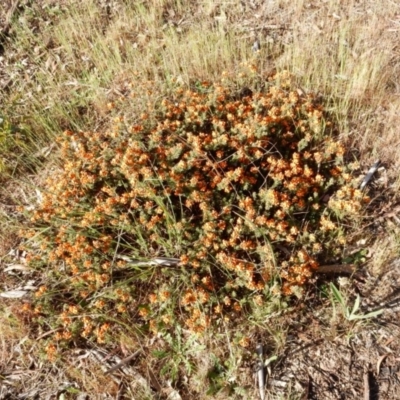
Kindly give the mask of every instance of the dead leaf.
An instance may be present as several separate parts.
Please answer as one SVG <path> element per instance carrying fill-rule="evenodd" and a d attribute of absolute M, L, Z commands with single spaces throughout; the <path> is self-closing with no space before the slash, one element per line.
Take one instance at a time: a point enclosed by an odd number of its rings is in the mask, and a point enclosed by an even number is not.
<path fill-rule="evenodd" d="M 391 354 L 390 352 L 389 352 L 385 354 L 378 359 L 377 364 L 377 374 L 379 377 L 380 371 L 380 367 L 382 363 L 387 356 Z"/>

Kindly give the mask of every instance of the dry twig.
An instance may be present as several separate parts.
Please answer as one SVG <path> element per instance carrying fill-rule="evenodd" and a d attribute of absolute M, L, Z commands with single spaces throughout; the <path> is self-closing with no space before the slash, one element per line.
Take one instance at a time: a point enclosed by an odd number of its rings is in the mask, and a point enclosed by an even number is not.
<path fill-rule="evenodd" d="M 121 362 L 117 364 L 113 367 L 105 371 L 105 375 L 109 374 L 117 370 L 122 367 L 138 355 L 141 351 L 142 350 L 138 350 L 129 356 L 121 360 Z"/>

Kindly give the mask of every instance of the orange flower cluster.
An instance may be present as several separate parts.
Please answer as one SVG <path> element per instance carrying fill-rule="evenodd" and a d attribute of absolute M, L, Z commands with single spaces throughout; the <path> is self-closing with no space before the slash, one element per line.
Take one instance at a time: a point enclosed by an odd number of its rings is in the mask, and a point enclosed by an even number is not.
<path fill-rule="evenodd" d="M 242 91 L 247 95 L 239 95 L 223 82 L 212 85 L 206 82 L 198 83 L 196 89 L 186 90 L 180 88 L 131 124 L 121 116 L 116 118 L 114 127 L 108 132 L 100 133 L 67 131 L 60 140 L 63 168 L 49 179 L 40 207 L 33 213 L 32 220 L 36 225 L 49 227 L 42 234 L 42 248 L 52 266 L 63 264 L 69 280 L 80 299 L 97 311 L 118 313 L 136 312 L 146 323 L 157 315 L 169 321 L 170 317 L 164 306 L 172 302 L 171 290 L 161 290 L 162 272 L 155 272 L 146 283 L 150 296 L 133 310 L 123 303 L 134 298 L 135 285 L 108 296 L 94 299 L 99 291 L 104 290 L 113 282 L 116 266 L 116 254 L 128 254 L 138 258 L 160 255 L 179 257 L 191 286 L 179 290 L 178 303 L 190 316 L 186 324 L 197 331 L 208 326 L 210 313 L 235 310 L 241 307 L 239 303 L 221 301 L 233 290 L 240 290 L 243 296 L 254 296 L 254 303 L 261 303 L 260 294 L 268 290 L 269 281 L 277 270 L 284 282 L 283 291 L 289 295 L 292 287 L 304 285 L 318 267 L 318 258 L 324 249 L 324 239 L 337 231 L 337 214 L 357 214 L 366 198 L 351 186 L 352 176 L 343 163 L 344 146 L 329 135 L 330 124 L 322 107 L 312 95 L 301 95 L 288 87 L 288 77 L 275 76 L 261 92 Z M 94 332 L 101 342 L 108 328 L 93 328 L 94 322 L 82 324 L 84 337 Z M 138 283 L 142 271 L 137 267 Z M 119 269 L 124 270 L 124 262 Z"/>

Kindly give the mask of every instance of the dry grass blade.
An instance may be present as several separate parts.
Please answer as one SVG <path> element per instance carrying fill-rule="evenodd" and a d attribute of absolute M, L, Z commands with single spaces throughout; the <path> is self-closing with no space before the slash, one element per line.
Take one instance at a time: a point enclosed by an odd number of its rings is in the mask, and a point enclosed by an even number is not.
<path fill-rule="evenodd" d="M 371 395 L 369 380 L 369 371 L 367 366 L 364 370 L 363 378 L 364 388 L 364 395 L 363 400 L 370 400 L 370 393 Z"/>

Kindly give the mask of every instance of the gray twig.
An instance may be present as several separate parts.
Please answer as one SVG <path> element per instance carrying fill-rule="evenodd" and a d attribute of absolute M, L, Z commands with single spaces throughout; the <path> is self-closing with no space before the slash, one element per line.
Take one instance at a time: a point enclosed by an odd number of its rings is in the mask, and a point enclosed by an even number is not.
<path fill-rule="evenodd" d="M 256 348 L 256 352 L 259 357 L 259 359 L 257 367 L 257 376 L 259 391 L 260 396 L 261 400 L 265 400 L 265 380 L 264 367 L 263 352 L 263 348 L 262 344 L 258 344 Z"/>
<path fill-rule="evenodd" d="M 138 355 L 141 351 L 142 350 L 138 350 L 134 352 L 134 353 L 127 357 L 121 360 L 121 362 L 117 364 L 113 367 L 104 372 L 106 373 L 104 374 L 109 374 L 113 372 L 122 367 Z"/>

